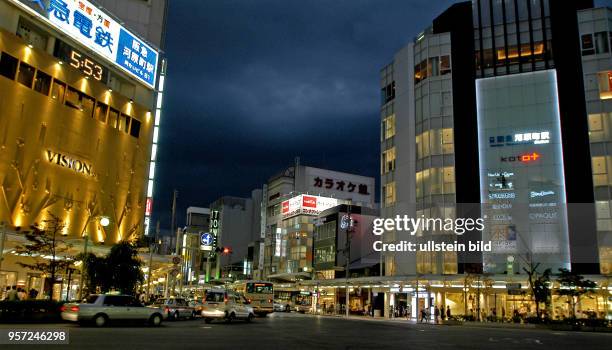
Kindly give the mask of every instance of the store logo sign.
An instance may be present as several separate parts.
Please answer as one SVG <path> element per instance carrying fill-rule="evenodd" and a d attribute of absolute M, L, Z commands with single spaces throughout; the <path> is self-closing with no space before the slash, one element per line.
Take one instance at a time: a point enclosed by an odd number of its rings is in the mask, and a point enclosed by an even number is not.
<path fill-rule="evenodd" d="M 53 150 L 46 150 L 46 157 L 49 162 L 54 164 L 74 171 L 81 174 L 94 177 L 95 175 L 92 170 L 92 165 L 83 160 L 64 154 L 52 151 Z"/>
<path fill-rule="evenodd" d="M 493 136 L 489 137 L 489 143 L 490 147 L 499 147 L 516 145 L 529 144 L 533 144 L 537 145 L 550 143 L 551 137 L 549 131 L 543 131 L 541 132 L 535 132 L 519 133 L 512 135 L 505 135 Z"/>
<path fill-rule="evenodd" d="M 529 163 L 535 161 L 536 161 L 542 157 L 539 153 L 533 152 L 534 153 L 520 155 L 516 156 L 505 156 L 500 158 L 501 162 L 516 162 Z"/>

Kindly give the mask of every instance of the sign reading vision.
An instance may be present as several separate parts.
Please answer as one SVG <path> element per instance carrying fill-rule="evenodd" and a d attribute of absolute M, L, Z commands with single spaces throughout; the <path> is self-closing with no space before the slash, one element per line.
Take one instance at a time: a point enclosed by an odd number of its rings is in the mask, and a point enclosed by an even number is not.
<path fill-rule="evenodd" d="M 66 168 L 83 175 L 94 177 L 95 175 L 92 169 L 92 164 L 80 159 L 74 157 L 70 155 L 64 154 L 47 149 L 46 154 L 47 161 L 58 166 Z"/>

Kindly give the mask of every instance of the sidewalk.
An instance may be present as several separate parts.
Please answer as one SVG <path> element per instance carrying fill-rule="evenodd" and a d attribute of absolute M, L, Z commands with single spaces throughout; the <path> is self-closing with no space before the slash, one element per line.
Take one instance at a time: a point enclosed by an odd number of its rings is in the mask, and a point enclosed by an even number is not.
<path fill-rule="evenodd" d="M 531 329 L 554 330 L 565 331 L 612 332 L 612 330 L 604 329 L 599 329 L 597 330 L 589 328 L 578 330 L 574 330 L 570 328 L 541 324 L 502 323 L 500 322 L 480 322 L 458 321 L 444 321 L 441 323 L 436 324 L 430 321 L 426 323 L 417 322 L 415 319 L 397 318 L 372 317 L 366 316 L 349 316 L 348 318 L 344 315 L 322 315 L 304 314 L 313 317 L 320 317 L 346 319 L 354 321 L 377 322 L 384 323 L 417 325 L 430 326 L 456 326 L 476 328 L 516 329 Z"/>

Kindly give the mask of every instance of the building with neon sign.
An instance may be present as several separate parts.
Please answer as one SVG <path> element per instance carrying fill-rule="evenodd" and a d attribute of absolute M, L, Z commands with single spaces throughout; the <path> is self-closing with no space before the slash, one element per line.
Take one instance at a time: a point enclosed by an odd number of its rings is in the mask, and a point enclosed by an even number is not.
<path fill-rule="evenodd" d="M 86 245 L 89 252 L 102 253 L 115 243 L 126 240 L 134 241 L 148 232 L 148 223 L 152 207 L 153 187 L 166 64 L 163 54 L 166 8 L 166 1 L 58 1 L 2 0 L 0 4 L 0 98 L 2 121 L 0 125 L 4 152 L 0 155 L 0 179 L 3 195 L 0 216 L 6 235 L 3 263 L 0 270 L 0 286 L 15 284 L 39 290 L 40 274 L 17 268 L 10 252 L 13 246 L 23 241 L 20 231 L 29 230 L 32 225 L 40 226 L 53 214 L 65 224 L 64 239 L 72 244 L 76 253 Z M 71 298 L 76 296 L 72 287 L 68 292 Z M 58 289 L 56 295 L 67 293 Z"/>
<path fill-rule="evenodd" d="M 429 281 L 484 273 L 499 281 L 519 279 L 530 262 L 539 263 L 541 268 L 570 268 L 578 273 L 595 274 L 610 272 L 610 222 L 607 150 L 605 146 L 610 75 L 609 9 L 593 9 L 593 1 L 561 1 L 475 0 L 455 4 L 441 14 L 411 42 L 396 53 L 392 61 L 381 69 L 381 216 L 387 218 L 403 215 L 415 217 L 483 217 L 486 221 L 484 232 L 463 235 L 458 241 L 483 240 L 492 242 L 493 251 L 480 253 L 428 252 L 404 253 L 383 253 L 383 275 L 411 282 L 397 290 L 415 290 L 414 281 L 425 275 Z M 452 295 L 423 293 L 415 310 L 432 307 L 427 298 L 435 297 L 436 302 L 468 304 Z M 412 240 L 454 241 L 458 238 L 445 232 L 425 232 Z M 402 232 L 386 232 L 383 241 L 394 242 L 407 239 Z M 395 305 L 395 293 L 387 293 L 385 306 Z M 447 283 L 436 283 L 444 291 Z"/>

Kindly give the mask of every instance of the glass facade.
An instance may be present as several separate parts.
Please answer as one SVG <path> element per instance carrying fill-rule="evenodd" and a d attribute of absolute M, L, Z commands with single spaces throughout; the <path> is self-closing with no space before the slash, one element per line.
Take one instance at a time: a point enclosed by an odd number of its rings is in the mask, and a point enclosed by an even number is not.
<path fill-rule="evenodd" d="M 473 0 L 473 9 L 476 71 L 476 77 L 486 77 L 548 69 L 554 67 L 553 54 L 551 42 L 551 26 L 548 0 Z"/>

